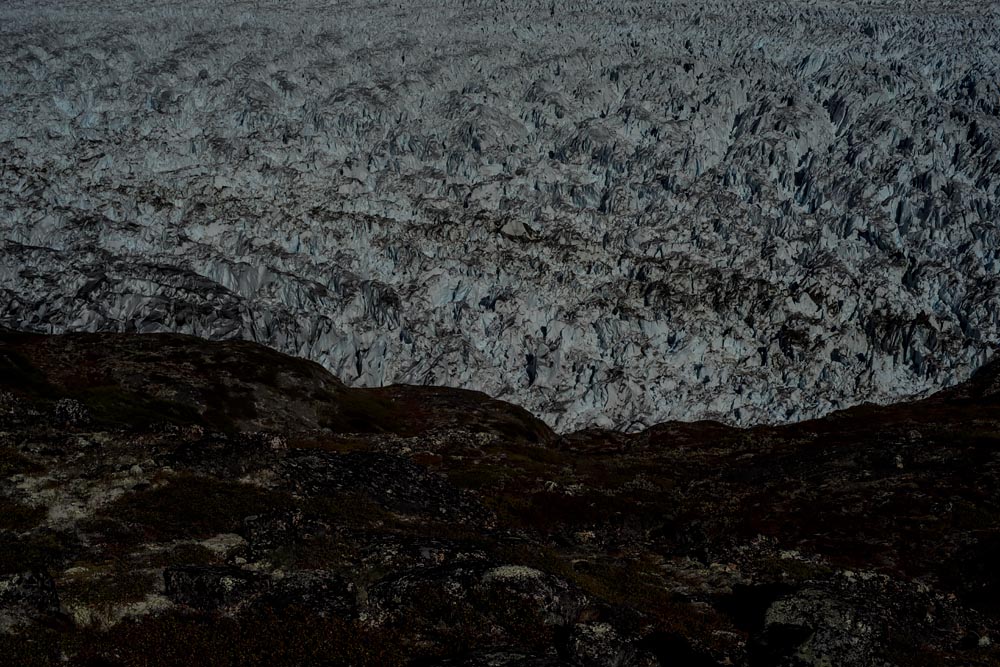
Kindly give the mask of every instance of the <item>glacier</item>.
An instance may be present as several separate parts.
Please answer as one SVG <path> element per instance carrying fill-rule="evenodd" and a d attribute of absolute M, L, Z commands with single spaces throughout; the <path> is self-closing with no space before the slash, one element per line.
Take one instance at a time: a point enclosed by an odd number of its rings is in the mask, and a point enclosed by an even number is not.
<path fill-rule="evenodd" d="M 12 0 L 0 8 L 0 326 L 33 331 L 176 331 L 218 339 L 245 338 L 318 362 L 356 386 L 413 383 L 473 388 L 522 405 L 563 431 L 593 425 L 633 431 L 664 420 L 713 418 L 740 425 L 800 420 L 859 403 L 895 401 L 962 381 L 991 355 L 1000 340 L 1000 6 L 994 2 L 874 2 L 484 1 L 409 3 L 313 0 L 126 3 Z"/>

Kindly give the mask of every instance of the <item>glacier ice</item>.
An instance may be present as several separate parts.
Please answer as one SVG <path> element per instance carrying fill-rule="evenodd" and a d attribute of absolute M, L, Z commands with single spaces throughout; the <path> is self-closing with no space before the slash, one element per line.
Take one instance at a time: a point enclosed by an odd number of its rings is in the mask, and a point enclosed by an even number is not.
<path fill-rule="evenodd" d="M 440 3 L 194 1 L 174 4 L 13 0 L 0 7 L 0 325 L 49 332 L 79 330 L 180 331 L 218 338 L 245 337 L 318 361 L 351 384 L 430 383 L 474 388 L 521 404 L 563 430 L 592 424 L 630 429 L 673 418 L 755 423 L 801 419 L 863 401 L 887 401 L 955 383 L 984 361 L 998 342 L 1000 246 L 1000 14 L 997 3 L 883 2 L 472 1 Z"/>

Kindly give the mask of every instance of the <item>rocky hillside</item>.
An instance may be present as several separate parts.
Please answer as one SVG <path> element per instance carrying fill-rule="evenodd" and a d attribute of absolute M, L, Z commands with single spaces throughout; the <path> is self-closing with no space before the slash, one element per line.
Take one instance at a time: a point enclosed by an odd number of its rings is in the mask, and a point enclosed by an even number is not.
<path fill-rule="evenodd" d="M 1000 574 L 1000 366 L 991 363 L 966 383 L 918 402 L 883 407 L 863 406 L 791 426 L 738 429 L 711 422 L 665 423 L 633 435 L 593 429 L 560 436 L 521 408 L 468 391 L 426 387 L 348 388 L 319 366 L 245 342 L 212 342 L 180 335 L 71 334 L 62 337 L 0 332 L 0 654 L 9 665 L 134 666 L 195 665 L 484 667 L 829 666 L 1000 665 Z"/>
<path fill-rule="evenodd" d="M 82 331 L 182 332 L 220 339 L 246 338 L 319 362 L 350 385 L 431 384 L 471 388 L 524 405 L 561 431 L 594 425 L 635 431 L 667 419 L 718 418 L 737 425 L 799 420 L 865 401 L 890 402 L 966 380 L 1000 340 L 1000 209 L 1000 18 L 997 2 L 862 1 L 482 0 L 437 3 L 196 1 L 162 2 L 7 0 L 0 5 L 0 324 L 43 332 Z"/>

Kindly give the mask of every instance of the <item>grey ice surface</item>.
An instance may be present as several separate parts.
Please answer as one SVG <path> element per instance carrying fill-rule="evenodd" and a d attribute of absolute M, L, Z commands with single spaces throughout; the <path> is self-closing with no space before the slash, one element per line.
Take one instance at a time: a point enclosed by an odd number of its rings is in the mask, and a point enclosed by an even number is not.
<path fill-rule="evenodd" d="M 0 325 L 49 332 L 79 330 L 180 331 L 216 338 L 246 337 L 318 361 L 351 384 L 430 383 L 474 388 L 522 404 L 562 430 L 593 424 L 629 429 L 669 419 L 721 418 L 734 424 L 797 420 L 863 401 L 889 401 L 957 382 L 988 357 L 1000 333 L 1000 7 L 982 2 L 495 1 L 491 2 L 172 1 L 162 2 L 4 0 L 0 10 Z"/>

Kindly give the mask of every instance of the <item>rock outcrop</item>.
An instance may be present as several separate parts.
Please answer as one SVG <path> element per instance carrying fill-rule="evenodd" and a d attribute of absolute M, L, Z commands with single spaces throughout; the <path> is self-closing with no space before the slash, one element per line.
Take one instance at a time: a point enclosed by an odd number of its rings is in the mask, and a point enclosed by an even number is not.
<path fill-rule="evenodd" d="M 1000 550 L 1000 363 L 987 364 L 967 382 L 917 402 L 860 407 L 792 425 L 741 429 L 713 422 L 665 423 L 636 434 L 591 429 L 560 436 L 516 406 L 460 389 L 396 386 L 378 390 L 347 387 L 316 365 L 242 341 L 214 342 L 181 335 L 70 334 L 55 336 L 0 332 L 0 655 L 11 665 L 174 666 L 180 665 L 542 667 L 775 666 L 960 664 L 987 667 L 1000 662 L 1000 577 L 995 566 Z"/>

